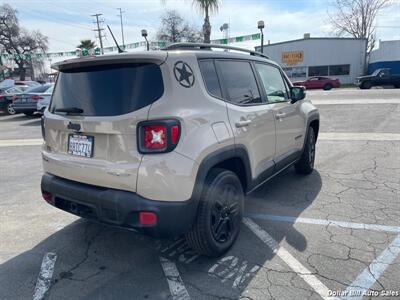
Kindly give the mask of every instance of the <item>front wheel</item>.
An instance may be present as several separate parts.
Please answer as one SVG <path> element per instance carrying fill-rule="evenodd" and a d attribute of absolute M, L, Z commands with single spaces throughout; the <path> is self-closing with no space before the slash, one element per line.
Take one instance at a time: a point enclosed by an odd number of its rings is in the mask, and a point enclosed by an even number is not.
<path fill-rule="evenodd" d="M 323 88 L 325 90 L 331 90 L 332 89 L 332 85 L 330 84 L 325 84 Z"/>
<path fill-rule="evenodd" d="M 7 114 L 11 115 L 15 115 L 16 113 L 15 109 L 13 108 L 12 103 L 9 103 L 7 106 L 7 110 L 6 108 Z"/>
<path fill-rule="evenodd" d="M 361 86 L 362 89 L 370 89 L 372 87 L 372 83 L 367 81 L 368 82 L 364 82 Z"/>
<path fill-rule="evenodd" d="M 200 254 L 211 257 L 217 257 L 228 251 L 235 241 L 239 233 L 243 214 L 244 196 L 242 185 L 236 174 L 228 170 L 215 168 L 211 170 L 206 179 L 205 183 L 199 204 L 196 220 L 192 228 L 186 235 L 186 239 L 189 245 Z"/>
<path fill-rule="evenodd" d="M 305 143 L 304 149 L 302 155 L 300 159 L 295 165 L 295 169 L 298 174 L 310 174 L 313 170 L 314 168 L 315 154 L 316 147 L 315 146 L 316 142 L 314 129 L 311 127 L 309 127 L 308 134 Z"/>

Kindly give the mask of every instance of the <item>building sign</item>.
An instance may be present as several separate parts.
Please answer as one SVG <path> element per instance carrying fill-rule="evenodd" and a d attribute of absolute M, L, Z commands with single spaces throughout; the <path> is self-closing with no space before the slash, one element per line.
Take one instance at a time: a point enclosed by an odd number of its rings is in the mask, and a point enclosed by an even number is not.
<path fill-rule="evenodd" d="M 294 65 L 298 63 L 303 61 L 304 57 L 304 52 L 302 51 L 289 51 L 287 52 L 282 52 L 282 62 L 285 64 L 290 65 Z"/>

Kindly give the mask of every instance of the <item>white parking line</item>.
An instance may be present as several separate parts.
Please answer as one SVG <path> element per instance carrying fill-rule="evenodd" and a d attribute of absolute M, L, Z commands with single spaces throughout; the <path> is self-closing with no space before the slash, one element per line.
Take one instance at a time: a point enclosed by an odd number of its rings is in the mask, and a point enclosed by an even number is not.
<path fill-rule="evenodd" d="M 256 219 L 272 221 L 277 221 L 295 223 L 300 223 L 320 225 L 330 225 L 338 227 L 357 229 L 372 230 L 377 231 L 396 232 L 400 232 L 400 226 L 391 226 L 375 224 L 368 224 L 358 223 L 339 221 L 320 219 L 306 218 L 298 217 L 284 216 L 265 214 L 254 213 L 250 213 L 245 215 L 249 217 Z"/>
<path fill-rule="evenodd" d="M 400 253 L 400 235 L 398 235 L 384 251 L 366 268 L 364 270 L 346 290 L 345 293 L 346 296 L 341 299 L 361 300 L 363 296 L 378 279 L 385 270 L 396 258 Z"/>
<path fill-rule="evenodd" d="M 400 104 L 400 99 L 396 98 L 391 98 L 393 99 L 348 99 L 342 100 L 336 99 L 328 100 L 330 99 L 322 100 L 312 100 L 311 102 L 315 105 L 319 106 L 324 105 L 345 105 L 366 104 Z"/>
<path fill-rule="evenodd" d="M 298 261 L 284 248 L 279 246 L 278 242 L 271 237 L 268 233 L 250 219 L 245 217 L 242 222 L 262 241 L 277 255 L 296 273 L 309 285 L 324 299 L 336 299 L 333 297 L 328 296 L 329 290 L 324 284 L 305 267 Z"/>
<path fill-rule="evenodd" d="M 362 141 L 400 141 L 400 134 L 396 133 L 378 133 L 380 132 L 374 133 L 352 133 L 338 132 L 340 133 L 332 132 L 322 132 L 318 134 L 318 139 L 321 140 L 339 140 Z"/>
<path fill-rule="evenodd" d="M 43 144 L 43 140 L 41 139 L 0 139 L 0 147 L 22 146 L 41 145 Z"/>
<path fill-rule="evenodd" d="M 57 254 L 50 252 L 44 255 L 42 262 L 40 271 L 35 288 L 33 299 L 34 300 L 40 300 L 44 298 L 45 294 L 49 289 L 51 285 L 51 280 L 53 275 L 54 267 L 57 258 Z"/>
<path fill-rule="evenodd" d="M 174 262 L 171 261 L 163 257 L 160 257 L 160 262 L 167 280 L 172 298 L 174 300 L 188 300 L 191 298 L 190 297 L 182 280 L 178 270 Z"/>

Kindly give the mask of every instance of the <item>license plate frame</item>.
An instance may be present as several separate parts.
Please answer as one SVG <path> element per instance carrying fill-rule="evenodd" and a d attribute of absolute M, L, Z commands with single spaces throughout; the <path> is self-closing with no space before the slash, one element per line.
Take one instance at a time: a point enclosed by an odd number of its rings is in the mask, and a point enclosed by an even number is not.
<path fill-rule="evenodd" d="M 72 133 L 68 135 L 68 151 L 67 149 L 68 154 L 75 156 L 80 157 L 90 158 L 93 157 L 94 143 L 94 136 L 86 135 Z M 79 144 L 83 144 L 84 145 L 80 150 Z M 75 148 L 76 149 L 71 149 L 71 148 Z"/>

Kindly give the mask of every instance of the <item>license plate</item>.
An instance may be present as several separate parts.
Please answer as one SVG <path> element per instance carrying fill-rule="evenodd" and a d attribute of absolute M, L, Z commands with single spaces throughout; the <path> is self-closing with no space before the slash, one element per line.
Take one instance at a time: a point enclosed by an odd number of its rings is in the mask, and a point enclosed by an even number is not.
<path fill-rule="evenodd" d="M 70 134 L 68 138 L 68 153 L 74 155 L 84 157 L 93 157 L 94 137 L 92 136 L 80 135 L 76 134 Z"/>

